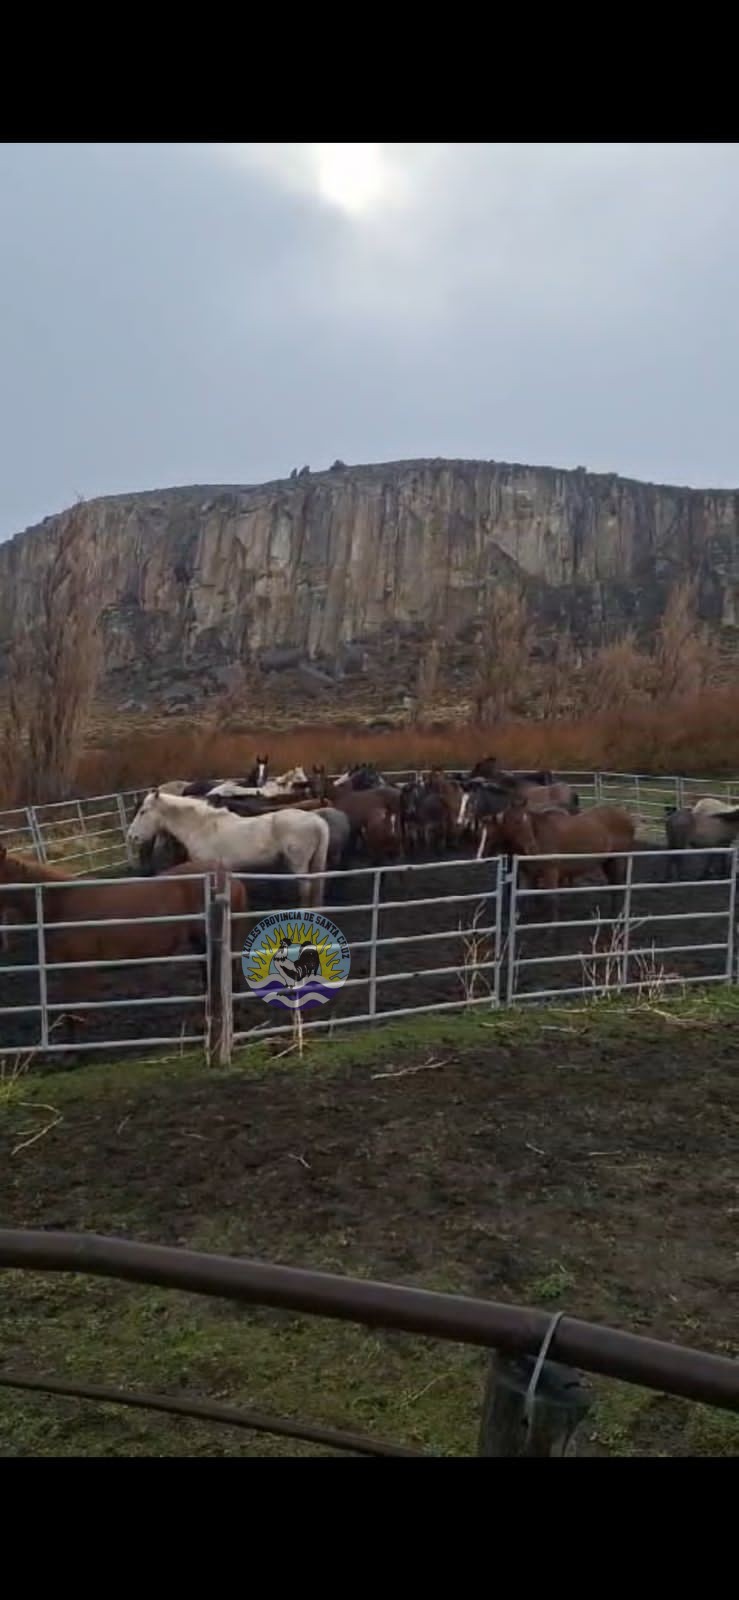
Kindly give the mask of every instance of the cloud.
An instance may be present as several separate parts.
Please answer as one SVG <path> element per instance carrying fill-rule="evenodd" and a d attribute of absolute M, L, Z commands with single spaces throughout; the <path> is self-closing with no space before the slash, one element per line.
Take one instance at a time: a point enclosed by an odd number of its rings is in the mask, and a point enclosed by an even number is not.
<path fill-rule="evenodd" d="M 732 485 L 736 480 L 738 335 L 739 155 L 736 145 L 219 144 L 217 145 L 6 145 L 0 149 L 0 196 L 5 227 L 0 266 L 0 427 L 5 448 L 0 536 L 85 495 L 183 482 L 260 481 L 302 464 L 446 454 L 578 465 L 667 481 Z"/>

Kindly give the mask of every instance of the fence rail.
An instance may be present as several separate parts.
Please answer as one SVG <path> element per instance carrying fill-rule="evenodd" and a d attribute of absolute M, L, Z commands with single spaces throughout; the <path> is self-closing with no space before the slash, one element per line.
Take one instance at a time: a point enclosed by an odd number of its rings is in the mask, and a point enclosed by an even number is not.
<path fill-rule="evenodd" d="M 721 876 L 675 883 L 663 877 L 664 864 L 685 853 L 646 849 L 624 854 L 624 881 L 605 888 L 592 882 L 562 889 L 533 888 L 526 875 L 551 856 L 514 858 L 509 871 L 502 857 L 368 867 L 312 876 L 325 887 L 323 913 L 337 920 L 351 956 L 350 975 L 321 1015 L 299 1023 L 305 1033 L 419 1014 L 584 996 L 590 999 L 620 991 L 652 995 L 698 984 L 739 982 L 736 935 L 738 856 L 737 848 L 700 853 L 717 864 Z M 203 885 L 200 910 L 180 915 L 156 913 L 156 879 L 148 878 L 155 914 L 131 918 L 115 900 L 134 879 L 95 879 L 97 886 L 114 885 L 109 918 L 54 916 L 54 897 L 89 892 L 89 879 L 8 886 L 27 897 L 15 960 L 0 958 L 0 1059 L 35 1050 L 49 1056 L 173 1045 L 202 1045 L 209 1059 L 227 1064 L 234 1048 L 274 1035 L 296 1035 L 296 1016 L 277 1013 L 243 982 L 241 953 L 249 927 L 269 913 L 300 919 L 301 913 L 286 899 L 292 880 L 283 874 L 244 874 L 250 909 L 232 918 L 229 894 L 209 871 L 184 875 Z M 197 948 L 180 948 L 176 938 L 163 940 L 162 954 L 139 955 L 135 932 L 169 935 L 180 923 Z M 54 943 L 69 929 L 96 941 L 87 959 L 66 959 Z M 104 941 L 126 927 L 134 931 L 124 950 Z M 84 1022 L 85 1038 L 72 1038 L 68 1024 L 70 1013 Z M 598 866 L 597 856 L 565 859 Z M 73 1000 L 64 984 L 76 980 Z M 185 1018 L 177 1034 L 177 1012 Z"/>
<path fill-rule="evenodd" d="M 731 1359 L 537 1309 L 273 1264 L 89 1234 L 0 1229 L 0 1268 L 82 1273 L 320 1316 L 487 1348 L 497 1352 L 488 1389 L 511 1379 L 511 1368 L 500 1364 L 506 1357 L 529 1362 L 526 1386 L 518 1392 L 517 1422 L 529 1424 L 522 1432 L 508 1428 L 496 1439 L 495 1405 L 485 1402 L 479 1454 L 562 1454 L 577 1425 L 577 1414 L 563 1427 L 566 1390 L 577 1385 L 577 1374 L 559 1363 L 739 1413 L 739 1363 Z M 281 1434 L 360 1453 L 382 1455 L 418 1455 L 405 1447 L 293 1420 L 266 1417 L 185 1397 L 151 1395 L 4 1370 L 0 1375 L 0 1386 L 171 1411 L 221 1423 Z M 537 1450 L 530 1421 L 546 1376 L 570 1379 L 559 1386 L 553 1432 L 545 1446 Z"/>
<path fill-rule="evenodd" d="M 644 848 L 628 856 L 624 884 L 611 890 L 611 911 L 591 885 L 534 893 L 525 880 L 526 865 L 515 860 L 509 873 L 500 859 L 419 862 L 326 874 L 326 913 L 339 919 L 351 953 L 352 973 L 325 1015 L 301 1024 L 306 1032 L 428 1012 L 626 991 L 673 991 L 681 986 L 737 982 L 737 851 L 701 851 L 703 862 L 715 862 L 719 875 L 710 881 L 668 882 L 659 874 L 675 853 Z M 52 922 L 59 933 L 66 924 L 55 921 L 50 902 L 60 886 L 50 882 L 36 889 L 34 912 L 18 931 L 36 946 L 14 962 L 0 955 L 0 1060 L 26 1048 L 54 1055 L 202 1043 L 209 1057 L 228 1062 L 234 1045 L 295 1031 L 295 1020 L 280 1022 L 239 979 L 239 926 L 219 902 L 214 878 L 194 870 L 203 883 L 203 950 L 162 954 L 155 962 L 133 954 L 69 962 L 50 959 L 45 945 Z M 125 833 L 142 794 L 133 790 L 0 814 L 0 844 L 33 851 L 42 862 L 58 854 L 105 885 L 104 870 L 130 864 Z M 618 801 L 637 813 L 644 833 L 662 816 L 664 805 L 694 800 L 701 791 L 728 796 L 739 781 L 575 771 L 560 775 L 576 782 L 583 803 Z M 89 1036 L 75 1041 L 59 1031 L 72 1008 L 53 992 L 67 974 L 89 968 L 100 981 L 125 976 L 124 994 L 76 999 L 73 1012 L 86 1020 Z M 250 901 L 245 926 L 284 904 L 284 874 L 244 874 Z M 158 987 L 138 982 L 147 966 L 158 976 Z M 142 927 L 174 920 L 154 916 L 138 919 Z M 110 930 L 132 919 L 112 916 L 103 926 Z M 218 914 L 224 927 L 215 940 L 212 917 Z M 173 1026 L 178 1008 L 185 1017 L 178 1034 Z"/>

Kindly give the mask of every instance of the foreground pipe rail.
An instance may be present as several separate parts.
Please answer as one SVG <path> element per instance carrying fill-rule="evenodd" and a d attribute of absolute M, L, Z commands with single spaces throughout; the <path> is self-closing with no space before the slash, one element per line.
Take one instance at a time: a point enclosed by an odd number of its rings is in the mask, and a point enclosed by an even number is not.
<path fill-rule="evenodd" d="M 497 1349 L 503 1353 L 537 1355 L 552 1321 L 548 1313 L 535 1309 L 242 1259 L 89 1234 L 0 1228 L 0 1267 L 83 1273 L 232 1299 L 243 1303 L 276 1307 Z M 739 1412 L 739 1361 L 563 1316 L 548 1351 L 551 1359 L 594 1373 Z"/>

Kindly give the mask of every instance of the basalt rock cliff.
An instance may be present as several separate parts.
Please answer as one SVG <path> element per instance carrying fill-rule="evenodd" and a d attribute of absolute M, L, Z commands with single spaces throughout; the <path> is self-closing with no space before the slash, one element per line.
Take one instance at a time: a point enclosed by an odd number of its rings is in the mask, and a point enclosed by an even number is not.
<path fill-rule="evenodd" d="M 350 699 L 361 683 L 381 682 L 396 701 L 414 689 L 415 661 L 430 630 L 442 630 L 445 670 L 463 677 L 479 622 L 493 587 L 517 578 L 525 584 L 544 640 L 564 626 L 581 642 L 609 638 L 629 624 L 647 632 L 658 619 L 671 583 L 690 574 L 697 579 L 700 613 L 730 635 L 739 621 L 739 493 L 656 486 L 606 475 L 476 461 L 426 460 L 333 469 L 258 486 L 198 486 L 115 496 L 86 502 L 79 511 L 100 571 L 100 605 L 105 633 L 106 689 L 114 697 L 178 705 L 227 686 L 244 663 L 256 682 L 282 696 Z M 0 546 L 0 658 L 19 616 L 33 622 L 35 586 L 59 522 L 54 516 Z"/>

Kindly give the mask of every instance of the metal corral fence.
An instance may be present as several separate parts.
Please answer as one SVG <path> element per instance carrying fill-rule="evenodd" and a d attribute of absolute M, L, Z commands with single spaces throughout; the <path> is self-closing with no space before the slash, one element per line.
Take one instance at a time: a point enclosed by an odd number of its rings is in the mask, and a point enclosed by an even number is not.
<path fill-rule="evenodd" d="M 42 862 L 57 860 L 77 864 L 80 871 L 96 872 L 133 863 L 134 857 L 126 838 L 127 829 L 146 789 L 137 789 L 0 812 L 0 841 L 9 851 L 20 850 L 33 854 Z M 691 806 L 701 796 L 710 795 L 739 804 L 739 778 L 705 779 L 670 776 L 572 770 L 557 772 L 556 779 L 574 784 L 583 805 L 616 804 L 624 806 L 637 818 L 643 833 L 652 837 L 663 837 L 664 806 Z M 387 778 L 399 782 L 420 778 L 423 769 L 404 769 L 384 772 Z"/>
<path fill-rule="evenodd" d="M 580 1320 L 566 1315 L 468 1297 L 102 1236 L 46 1231 L 0 1229 L 0 1269 L 84 1273 L 335 1319 L 486 1348 L 493 1352 L 482 1402 L 477 1455 L 492 1457 L 559 1457 L 577 1452 L 576 1431 L 590 1409 L 591 1397 L 582 1387 L 577 1368 L 734 1412 L 739 1411 L 739 1363 L 734 1360 Z M 0 1374 L 0 1387 L 137 1407 L 315 1443 L 325 1447 L 371 1456 L 417 1456 L 426 1454 L 401 1445 L 292 1418 L 273 1417 L 189 1396 L 130 1391 L 5 1369 Z"/>
<path fill-rule="evenodd" d="M 20 885 L 33 908 L 16 930 L 26 943 L 19 960 L 3 957 L 0 1058 L 40 1049 L 44 1054 L 203 1044 L 209 1059 L 228 1064 L 233 1048 L 272 1035 L 324 1029 L 468 1007 L 488 1007 L 579 996 L 594 998 L 624 990 L 651 996 L 688 985 L 737 982 L 737 849 L 700 852 L 715 863 L 721 875 L 672 883 L 665 875 L 666 864 L 686 853 L 644 849 L 625 855 L 625 882 L 611 889 L 591 882 L 561 890 L 533 890 L 523 873 L 547 857 L 515 858 L 509 873 L 503 857 L 369 867 L 318 875 L 325 885 L 322 914 L 337 925 L 351 955 L 350 974 L 320 1016 L 302 1020 L 247 986 L 241 954 L 249 928 L 269 912 L 300 922 L 292 879 L 284 874 L 243 874 L 250 905 L 244 916 L 232 919 L 230 889 L 209 872 L 184 875 L 202 883 L 202 905 L 197 915 L 157 915 L 156 879 L 145 879 L 152 894 L 152 916 L 57 920 L 52 897 L 89 891 L 89 881 Z M 200 948 L 153 957 L 125 956 L 71 962 L 48 959 L 47 942 L 52 931 L 163 926 L 195 923 Z M 90 972 L 89 991 L 71 1000 L 58 990 L 66 975 Z M 75 1039 L 60 1031 L 71 1011 L 84 1022 L 83 1037 Z M 122 894 L 133 879 L 96 879 Z"/>

